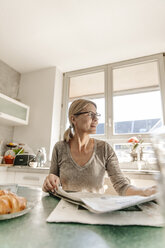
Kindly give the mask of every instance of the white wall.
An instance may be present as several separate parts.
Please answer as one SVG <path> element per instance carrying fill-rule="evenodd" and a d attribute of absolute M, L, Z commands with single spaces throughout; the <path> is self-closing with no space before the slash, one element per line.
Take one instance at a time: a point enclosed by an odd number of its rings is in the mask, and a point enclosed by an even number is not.
<path fill-rule="evenodd" d="M 59 131 L 60 125 L 61 111 L 62 78 L 62 74 L 57 68 L 53 67 L 51 68 L 45 69 L 33 72 L 22 74 L 20 84 L 19 97 L 21 101 L 30 106 L 29 122 L 28 126 L 16 127 L 14 129 L 14 141 L 28 144 L 33 150 L 36 154 L 37 149 L 41 147 L 45 147 L 47 152 L 48 157 L 50 157 L 50 147 L 52 146 L 52 142 L 56 142 L 59 138 Z M 53 129 L 57 132 L 52 131 Z M 56 119 L 54 120 L 54 116 Z"/>

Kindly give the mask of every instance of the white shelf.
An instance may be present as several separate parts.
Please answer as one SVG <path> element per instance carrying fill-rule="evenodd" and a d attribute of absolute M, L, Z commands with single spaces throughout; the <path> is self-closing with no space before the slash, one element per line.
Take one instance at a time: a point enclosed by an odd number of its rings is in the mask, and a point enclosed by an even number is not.
<path fill-rule="evenodd" d="M 26 125 L 28 124 L 29 112 L 29 106 L 26 105 L 5 95 L 1 93 L 0 94 L 0 125 L 17 126 L 22 125 Z"/>

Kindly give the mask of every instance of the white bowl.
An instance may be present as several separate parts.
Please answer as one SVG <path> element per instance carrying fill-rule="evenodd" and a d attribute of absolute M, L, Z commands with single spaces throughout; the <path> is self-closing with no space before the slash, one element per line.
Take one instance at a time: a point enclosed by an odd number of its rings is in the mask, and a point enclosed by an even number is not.
<path fill-rule="evenodd" d="M 29 165 L 30 167 L 35 168 L 37 167 L 37 162 L 30 162 Z"/>

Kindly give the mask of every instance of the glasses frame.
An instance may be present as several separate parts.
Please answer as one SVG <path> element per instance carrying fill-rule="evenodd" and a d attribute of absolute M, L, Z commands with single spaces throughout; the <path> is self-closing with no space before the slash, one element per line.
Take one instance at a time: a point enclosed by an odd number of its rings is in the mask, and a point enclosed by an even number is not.
<path fill-rule="evenodd" d="M 88 114 L 88 117 L 89 115 L 92 119 L 93 120 L 97 119 L 98 121 L 98 119 L 101 115 L 102 114 L 91 112 L 93 111 L 87 111 L 83 112 L 79 112 L 73 115 L 78 116 L 84 114 Z"/>

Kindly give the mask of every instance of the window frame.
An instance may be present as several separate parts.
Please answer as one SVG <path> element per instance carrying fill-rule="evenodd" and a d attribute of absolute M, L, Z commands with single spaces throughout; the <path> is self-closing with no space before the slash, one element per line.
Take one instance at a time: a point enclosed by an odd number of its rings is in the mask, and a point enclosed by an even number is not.
<path fill-rule="evenodd" d="M 162 52 L 159 54 L 151 55 L 119 62 L 111 63 L 103 65 L 84 69 L 63 73 L 63 91 L 62 106 L 61 129 L 60 137 L 63 138 L 63 134 L 65 130 L 67 121 L 67 112 L 68 108 L 67 108 L 69 101 L 69 96 L 70 78 L 89 74 L 104 71 L 104 88 L 105 108 L 105 133 L 102 135 L 93 135 L 93 137 L 109 141 L 113 145 L 117 143 L 124 143 L 132 136 L 141 135 L 145 143 L 150 142 L 150 134 L 139 133 L 129 134 L 113 134 L 113 96 L 116 94 L 123 94 L 127 93 L 128 94 L 146 92 L 152 91 L 158 89 L 160 90 L 162 109 L 162 120 L 164 126 L 165 120 L 165 58 Z M 153 62 L 156 61 L 158 66 L 159 78 L 159 87 L 148 87 L 135 89 L 131 90 L 127 90 L 122 92 L 113 94 L 113 70 L 116 69 L 133 65 L 141 64 L 149 62 Z M 87 95 L 82 97 L 93 99 L 91 98 L 96 98 L 96 95 Z"/>
<path fill-rule="evenodd" d="M 63 135 L 66 129 L 67 120 L 67 116 L 69 100 L 69 92 L 70 82 L 70 78 L 99 72 L 104 72 L 104 95 L 101 94 L 87 95 L 82 96 L 81 98 L 91 99 L 98 98 L 96 97 L 101 98 L 102 96 L 106 99 L 108 97 L 106 96 L 107 90 L 106 88 L 108 84 L 107 82 L 108 68 L 108 66 L 106 65 L 101 65 L 103 66 L 98 66 L 90 68 L 83 69 L 75 71 L 67 72 L 63 74 L 63 87 L 62 106 L 61 125 L 60 136 L 61 140 L 63 139 Z M 99 139 L 106 139 L 106 126 L 107 120 L 106 122 L 107 111 L 106 100 L 105 101 L 105 133 L 101 135 L 93 135 L 93 136 L 98 138 Z M 76 97 L 78 98 L 72 98 L 72 100 L 75 100 L 81 97 Z"/>
<path fill-rule="evenodd" d="M 131 136 L 136 136 L 141 135 L 144 140 L 145 143 L 150 142 L 150 134 L 139 133 L 129 134 L 113 134 L 113 130 L 114 126 L 113 121 L 113 70 L 116 69 L 133 65 L 146 63 L 148 62 L 152 62 L 156 61 L 158 66 L 159 78 L 159 87 L 147 87 L 143 89 L 141 88 L 136 89 L 138 90 L 128 90 L 124 92 L 128 94 L 146 92 L 152 91 L 159 88 L 161 97 L 162 112 L 162 116 L 163 126 L 165 122 L 165 76 L 163 54 L 157 54 L 155 55 L 147 56 L 130 60 L 118 62 L 111 64 L 108 65 L 109 75 L 111 75 L 109 83 L 111 85 L 110 88 L 112 92 L 111 101 L 109 106 L 110 106 L 108 114 L 109 115 L 110 123 L 108 136 L 108 140 L 111 140 L 111 143 L 114 144 L 121 142 L 125 143 L 130 137 Z"/>

